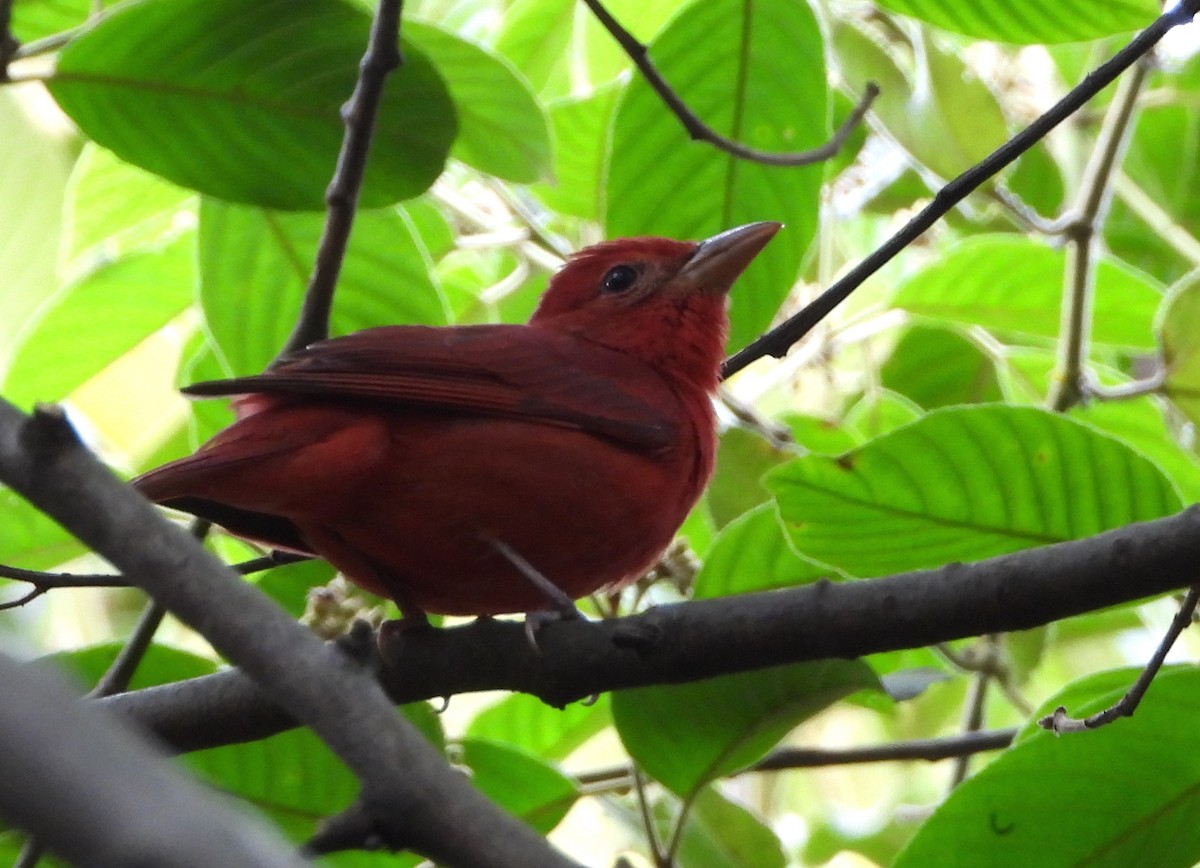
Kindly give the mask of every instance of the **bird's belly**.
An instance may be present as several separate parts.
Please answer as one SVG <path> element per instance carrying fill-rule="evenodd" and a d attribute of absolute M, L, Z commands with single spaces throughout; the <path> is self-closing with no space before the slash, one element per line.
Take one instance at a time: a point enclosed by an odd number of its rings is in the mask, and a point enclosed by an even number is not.
<path fill-rule="evenodd" d="M 527 611 L 545 607 L 547 601 L 532 583 L 498 553 L 490 541 L 501 540 L 574 599 L 637 575 L 650 566 L 669 542 L 695 499 L 694 461 L 685 445 L 667 454 L 648 456 L 574 430 L 502 420 L 450 423 L 443 419 L 420 424 L 411 419 L 395 433 L 388 457 L 376 465 L 345 504 L 319 517 L 320 528 L 311 528 L 319 552 L 361 585 L 433 613 L 469 615 Z"/>

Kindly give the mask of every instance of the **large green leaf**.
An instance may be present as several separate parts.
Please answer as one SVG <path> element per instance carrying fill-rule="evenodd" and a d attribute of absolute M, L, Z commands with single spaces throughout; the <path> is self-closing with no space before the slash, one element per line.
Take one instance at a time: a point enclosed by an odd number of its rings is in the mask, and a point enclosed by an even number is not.
<path fill-rule="evenodd" d="M 1159 13 L 1159 4 L 1154 0 L 1111 0 L 1100 5 L 1082 0 L 1061 0 L 1052 4 L 1038 0 L 977 0 L 968 4 L 952 0 L 878 0 L 880 5 L 893 11 L 922 19 L 933 25 L 980 39 L 1024 44 L 1073 42 L 1098 38 L 1141 28 L 1152 22 Z"/>
<path fill-rule="evenodd" d="M 321 215 L 279 213 L 205 200 L 201 208 L 200 237 L 201 300 L 208 327 L 228 373 L 259 373 L 278 351 L 293 326 L 323 226 Z M 393 210 L 359 212 L 340 276 L 331 329 L 336 334 L 392 323 L 445 324 L 448 318 L 444 300 L 430 273 L 428 258 L 404 217 Z"/>
<path fill-rule="evenodd" d="M 1058 337 L 1066 252 L 1016 235 L 986 235 L 967 239 L 952 248 L 944 256 L 907 278 L 896 291 L 895 305 L 923 316 L 998 330 L 1049 337 Z M 1099 343 L 1141 349 L 1153 348 L 1151 324 L 1164 290 L 1153 279 L 1111 258 L 1100 259 L 1095 272 L 1092 338 Z"/>
<path fill-rule="evenodd" d="M 973 561 L 1034 546 L 1083 537 L 1133 522 L 1164 516 L 1181 508 L 1180 497 L 1159 468 L 1127 445 L 1080 423 L 1035 408 L 992 406 L 944 408 L 840 457 L 807 456 L 773 471 L 767 478 L 795 546 L 803 555 L 863 578 L 963 561 Z"/>
<path fill-rule="evenodd" d="M 357 65 L 366 45 L 370 19 L 363 10 L 339 0 L 146 0 L 119 8 L 64 49 L 55 73 L 46 83 L 56 100 L 88 136 L 127 160 L 184 186 L 221 198 L 282 209 L 320 210 L 344 131 L 338 110 L 353 90 Z M 415 45 L 404 44 L 405 65 L 388 78 L 362 193 L 365 206 L 378 206 L 419 194 L 439 175 L 455 134 L 454 109 L 445 86 L 430 62 Z"/>
<path fill-rule="evenodd" d="M 896 868 L 937 868 L 941 866 L 1065 866 L 1187 868 L 1200 860 L 1200 826 L 1194 820 L 1200 807 L 1200 734 L 1188 723 L 1200 716 L 1200 670 L 1190 666 L 1165 669 L 1157 677 L 1135 715 L 1102 729 L 1059 737 L 1029 727 L 1015 745 L 957 788 L 921 828 L 897 861 Z M 1046 703 L 1033 719 L 1061 704 L 1076 718 L 1097 712 L 1117 701 L 1139 673 L 1134 669 L 1083 678 Z"/>
<path fill-rule="evenodd" d="M 797 454 L 800 450 L 779 448 L 764 436 L 744 428 L 734 427 L 722 432 L 718 445 L 716 468 L 706 493 L 709 508 L 717 527 L 721 527 L 756 506 L 770 500 L 770 494 L 760 482 L 761 478 L 767 471 Z"/>
<path fill-rule="evenodd" d="M 58 401 L 183 312 L 193 303 L 196 279 L 194 232 L 159 250 L 132 253 L 89 274 L 65 291 L 23 340 L 5 380 L 5 397 L 19 405 L 30 406 L 37 401 Z"/>
<path fill-rule="evenodd" d="M 632 689 L 614 692 L 612 702 L 613 715 L 620 737 L 630 755 L 644 771 L 680 796 L 690 799 L 703 784 L 749 765 L 758 760 L 796 725 L 842 698 L 863 689 L 879 689 L 879 683 L 871 668 L 861 661 L 836 660 L 797 664 L 683 684 Z"/>
<path fill-rule="evenodd" d="M 511 181 L 527 183 L 547 177 L 550 173 L 551 149 L 548 121 L 525 81 L 506 60 L 475 44 L 432 24 L 408 20 L 404 22 L 403 33 L 429 57 L 446 83 L 457 109 L 458 131 L 451 155 L 486 173 Z"/>
<path fill-rule="evenodd" d="M 574 703 L 562 709 L 551 707 L 536 697 L 526 694 L 513 694 L 481 712 L 472 721 L 467 731 L 469 737 L 505 743 L 550 760 L 561 760 L 610 723 L 607 697 L 602 697 L 592 704 Z"/>
<path fill-rule="evenodd" d="M 788 224 L 747 270 L 733 291 L 731 347 L 741 347 L 767 327 L 792 285 L 815 231 L 823 166 L 795 168 L 769 167 L 735 159 L 704 143 L 691 141 L 682 126 L 640 76 L 631 83 L 616 111 L 605 210 L 608 237 L 649 234 L 698 239 L 741 223 L 776 219 Z M 773 151 L 803 150 L 822 143 L 829 130 L 828 99 L 821 33 L 811 9 L 799 0 L 695 0 L 676 16 L 650 46 L 650 56 L 690 108 L 717 131 L 757 148 Z"/>

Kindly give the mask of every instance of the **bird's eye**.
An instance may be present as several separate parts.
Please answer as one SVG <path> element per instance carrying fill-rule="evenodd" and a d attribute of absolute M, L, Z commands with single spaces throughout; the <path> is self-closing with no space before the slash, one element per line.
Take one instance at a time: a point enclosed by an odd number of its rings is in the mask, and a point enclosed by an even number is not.
<path fill-rule="evenodd" d="M 605 292 L 614 293 L 626 290 L 636 282 L 638 275 L 637 270 L 631 266 L 622 264 L 615 266 L 607 271 L 602 281 L 602 288 Z"/>

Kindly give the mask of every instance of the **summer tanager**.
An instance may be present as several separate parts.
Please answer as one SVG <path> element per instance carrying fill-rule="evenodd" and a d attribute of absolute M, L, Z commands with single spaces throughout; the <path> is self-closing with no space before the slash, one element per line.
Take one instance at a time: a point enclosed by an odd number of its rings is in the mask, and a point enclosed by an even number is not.
<path fill-rule="evenodd" d="M 610 241 L 580 251 L 557 273 L 528 324 L 449 327 L 394 326 L 375 328 L 312 344 L 255 376 L 197 384 L 184 390 L 195 396 L 233 395 L 238 420 L 190 456 L 153 470 L 134 483 L 150 499 L 210 520 L 239 536 L 282 550 L 321 556 L 361 587 L 397 601 L 406 622 L 424 622 L 424 613 L 478 615 L 545 610 L 637 577 L 654 564 L 702 492 L 713 468 L 716 434 L 712 403 L 727 331 L 726 293 L 736 278 L 781 227 L 767 221 L 739 227 L 697 244 L 653 237 Z"/>

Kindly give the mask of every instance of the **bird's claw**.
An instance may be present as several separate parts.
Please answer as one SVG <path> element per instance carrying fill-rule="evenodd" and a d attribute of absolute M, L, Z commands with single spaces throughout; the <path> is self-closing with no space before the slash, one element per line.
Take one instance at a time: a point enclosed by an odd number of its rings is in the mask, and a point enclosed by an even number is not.
<path fill-rule="evenodd" d="M 584 619 L 582 613 L 568 600 L 568 607 L 557 607 L 553 609 L 533 611 L 525 614 L 524 630 L 527 641 L 532 650 L 541 657 L 542 652 L 537 640 L 538 634 L 549 624 L 562 621 Z"/>

